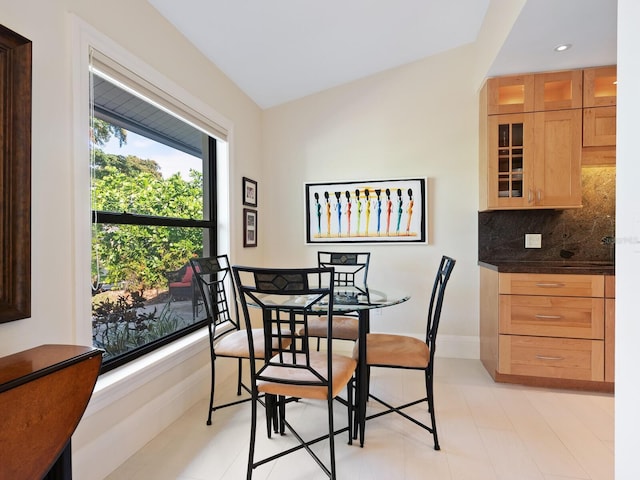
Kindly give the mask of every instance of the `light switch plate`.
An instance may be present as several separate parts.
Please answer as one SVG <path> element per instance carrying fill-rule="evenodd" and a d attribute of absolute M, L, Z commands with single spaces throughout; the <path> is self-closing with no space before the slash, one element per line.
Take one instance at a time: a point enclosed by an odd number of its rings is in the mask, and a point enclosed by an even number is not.
<path fill-rule="evenodd" d="M 525 248 L 541 248 L 541 243 L 542 235 L 540 234 L 525 234 Z"/>

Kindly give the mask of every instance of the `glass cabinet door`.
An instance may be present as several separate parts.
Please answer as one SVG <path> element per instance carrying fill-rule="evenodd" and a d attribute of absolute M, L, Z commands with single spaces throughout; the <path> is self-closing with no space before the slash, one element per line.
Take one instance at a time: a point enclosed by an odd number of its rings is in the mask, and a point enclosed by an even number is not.
<path fill-rule="evenodd" d="M 498 127 L 499 142 L 498 157 L 498 197 L 522 197 L 523 179 L 523 123 L 517 123 L 509 124 L 507 123 L 501 123 Z"/>
<path fill-rule="evenodd" d="M 490 206 L 497 207 L 516 207 L 526 205 L 528 201 L 528 195 L 531 172 L 532 155 L 533 151 L 530 143 L 532 138 L 533 120 L 532 114 L 496 115 L 489 118 L 489 155 L 488 162 L 489 178 L 488 193 Z"/>
<path fill-rule="evenodd" d="M 491 78 L 487 80 L 487 115 L 522 113 L 563 109 L 582 108 L 583 98 L 583 77 L 582 70 L 564 71 L 510 76 Z"/>
<path fill-rule="evenodd" d="M 569 70 L 571 71 L 554 72 L 535 74 L 535 111 L 544 111 L 581 108 L 583 100 L 582 80 L 582 70 Z"/>
<path fill-rule="evenodd" d="M 521 75 L 491 78 L 487 82 L 487 115 L 519 113 L 530 112 L 534 110 L 534 75 L 529 74 L 527 75 Z"/>
<path fill-rule="evenodd" d="M 602 67 L 585 69 L 583 73 L 584 95 L 584 107 L 602 107 L 615 106 L 617 98 L 617 66 L 611 66 L 609 67 Z"/>

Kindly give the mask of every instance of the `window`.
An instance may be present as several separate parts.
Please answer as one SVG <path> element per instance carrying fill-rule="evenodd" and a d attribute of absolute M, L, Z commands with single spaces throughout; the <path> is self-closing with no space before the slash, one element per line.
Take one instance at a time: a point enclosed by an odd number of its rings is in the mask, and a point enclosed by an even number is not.
<path fill-rule="evenodd" d="M 204 326 L 205 318 L 189 264 L 189 258 L 216 252 L 216 156 L 218 140 L 199 127 L 197 116 L 163 97 L 153 86 L 114 64 L 97 52 L 93 52 L 90 68 L 90 101 L 92 264 L 92 331 L 94 345 L 105 350 L 103 371 L 107 371 Z"/>

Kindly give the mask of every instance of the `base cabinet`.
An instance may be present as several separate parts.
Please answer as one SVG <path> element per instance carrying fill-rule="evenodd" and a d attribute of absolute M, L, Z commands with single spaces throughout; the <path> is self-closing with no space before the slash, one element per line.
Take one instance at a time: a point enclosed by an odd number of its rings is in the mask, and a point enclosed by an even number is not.
<path fill-rule="evenodd" d="M 553 338 L 510 335 L 500 335 L 499 342 L 499 360 L 498 371 L 504 374 L 528 376 L 593 381 L 604 381 L 604 341 L 566 338 Z"/>
<path fill-rule="evenodd" d="M 609 287 L 606 291 L 611 292 L 612 277 L 600 275 L 500 273 L 481 267 L 481 302 L 480 309 L 481 359 L 485 367 L 496 381 L 566 388 L 577 388 L 601 391 L 613 391 L 614 316 L 609 299 L 605 299 L 605 282 Z"/>

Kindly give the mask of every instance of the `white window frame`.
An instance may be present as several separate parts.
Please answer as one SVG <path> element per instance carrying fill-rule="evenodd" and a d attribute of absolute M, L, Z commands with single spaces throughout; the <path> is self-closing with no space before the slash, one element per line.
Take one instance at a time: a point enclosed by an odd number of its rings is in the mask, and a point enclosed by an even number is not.
<path fill-rule="evenodd" d="M 73 110 L 74 208 L 75 296 L 74 314 L 75 322 L 75 343 L 87 345 L 92 345 L 91 306 L 91 273 L 89 268 L 91 259 L 90 191 L 89 146 L 88 138 L 89 118 L 89 61 L 91 48 L 97 50 L 136 76 L 147 81 L 155 89 L 154 94 L 163 95 L 165 100 L 174 105 L 180 111 L 180 105 L 197 114 L 198 122 L 212 137 L 219 138 L 226 133 L 226 141 L 218 141 L 217 187 L 218 247 L 221 251 L 230 252 L 231 239 L 230 216 L 230 173 L 233 139 L 233 123 L 197 98 L 107 37 L 71 13 L 71 42 L 73 46 L 72 74 Z M 168 348 L 166 352 L 174 352 L 175 348 Z"/>

